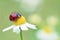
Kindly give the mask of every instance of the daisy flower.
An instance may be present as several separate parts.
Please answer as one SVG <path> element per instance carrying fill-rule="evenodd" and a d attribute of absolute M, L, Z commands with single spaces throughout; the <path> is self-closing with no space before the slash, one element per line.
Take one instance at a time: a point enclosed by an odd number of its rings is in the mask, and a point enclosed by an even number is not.
<path fill-rule="evenodd" d="M 26 21 L 25 17 L 20 14 L 16 12 L 12 12 L 9 17 L 10 21 L 14 22 L 12 23 L 14 24 L 9 27 L 2 30 L 4 32 L 8 30 L 13 29 L 13 32 L 19 33 L 21 29 L 22 30 L 28 30 L 28 28 L 35 29 L 36 29 L 36 25 L 31 24 Z"/>
<path fill-rule="evenodd" d="M 58 34 L 55 30 L 55 27 L 53 26 L 55 26 L 57 22 L 57 18 L 56 18 L 53 16 L 52 16 L 47 19 L 47 23 L 48 25 L 43 27 L 42 29 L 37 32 L 37 38 L 40 40 L 58 40 Z"/>
<path fill-rule="evenodd" d="M 52 32 L 50 33 L 49 31 L 49 33 L 42 29 L 37 32 L 37 36 L 38 40 L 58 40 L 58 36 L 57 32 Z"/>

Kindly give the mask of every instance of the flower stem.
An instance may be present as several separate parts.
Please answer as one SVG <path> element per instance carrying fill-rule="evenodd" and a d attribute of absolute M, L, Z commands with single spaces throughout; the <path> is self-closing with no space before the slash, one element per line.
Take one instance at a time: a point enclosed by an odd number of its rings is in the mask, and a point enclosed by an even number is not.
<path fill-rule="evenodd" d="M 22 31 L 20 27 L 20 36 L 21 40 L 23 40 Z"/>

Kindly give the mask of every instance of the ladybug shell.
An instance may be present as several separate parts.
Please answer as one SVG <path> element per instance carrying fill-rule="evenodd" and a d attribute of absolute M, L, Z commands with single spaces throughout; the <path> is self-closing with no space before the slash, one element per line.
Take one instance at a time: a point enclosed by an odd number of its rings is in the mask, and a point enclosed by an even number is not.
<path fill-rule="evenodd" d="M 16 13 L 12 13 L 9 17 L 10 21 L 14 21 L 17 20 L 18 16 Z"/>

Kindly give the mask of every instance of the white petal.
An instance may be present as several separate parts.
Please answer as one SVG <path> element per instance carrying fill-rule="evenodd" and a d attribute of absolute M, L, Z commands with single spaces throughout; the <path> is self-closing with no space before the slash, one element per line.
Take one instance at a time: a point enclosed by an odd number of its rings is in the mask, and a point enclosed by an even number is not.
<path fill-rule="evenodd" d="M 50 37 L 50 38 L 54 40 L 58 40 L 58 33 L 57 32 L 53 32 Z"/>
<path fill-rule="evenodd" d="M 22 28 L 20 29 L 24 30 L 28 30 L 27 26 L 24 24 L 19 26 Z"/>
<path fill-rule="evenodd" d="M 48 33 L 44 32 L 44 30 L 40 30 L 36 33 L 38 34 L 36 35 L 38 39 L 45 40 L 58 40 L 58 35 L 54 32 L 50 33 L 52 34 L 46 34 Z"/>
<path fill-rule="evenodd" d="M 18 34 L 20 31 L 19 26 L 18 28 L 17 26 L 13 28 L 13 32 L 14 32 Z"/>
<path fill-rule="evenodd" d="M 2 30 L 2 32 L 4 32 L 13 28 L 15 26 L 13 25 L 9 27 Z"/>
<path fill-rule="evenodd" d="M 50 40 L 48 34 L 47 36 L 47 32 L 46 34 L 43 30 L 39 30 L 36 35 L 39 40 Z"/>
<path fill-rule="evenodd" d="M 37 29 L 36 26 L 37 25 L 31 25 L 33 24 L 26 23 L 26 26 L 32 29 Z"/>

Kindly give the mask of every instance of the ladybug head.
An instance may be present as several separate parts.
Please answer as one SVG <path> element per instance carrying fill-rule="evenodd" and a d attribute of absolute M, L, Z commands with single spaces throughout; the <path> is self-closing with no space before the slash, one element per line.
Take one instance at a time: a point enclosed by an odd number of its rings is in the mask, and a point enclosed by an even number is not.
<path fill-rule="evenodd" d="M 22 15 L 17 12 L 12 12 L 9 17 L 10 21 L 14 21 L 18 19 L 20 17 L 22 17 L 20 16 Z"/>

